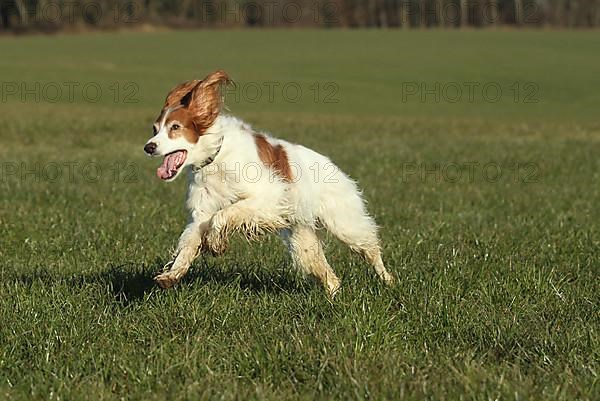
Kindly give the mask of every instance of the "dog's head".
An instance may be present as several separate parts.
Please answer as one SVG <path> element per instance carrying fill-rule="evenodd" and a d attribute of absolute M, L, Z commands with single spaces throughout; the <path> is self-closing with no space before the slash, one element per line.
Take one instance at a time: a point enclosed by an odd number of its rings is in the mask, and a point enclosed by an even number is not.
<path fill-rule="evenodd" d="M 168 181 L 174 180 L 185 167 L 196 162 L 203 162 L 197 158 L 208 157 L 203 149 L 208 145 L 210 141 L 202 141 L 208 129 L 213 125 L 221 110 L 223 103 L 222 88 L 231 81 L 224 71 L 219 70 L 210 74 L 202 80 L 194 80 L 183 83 L 172 89 L 167 96 L 165 103 L 153 127 L 153 136 L 144 147 L 144 151 L 151 156 L 164 156 L 163 162 L 157 170 L 157 176 L 163 180 Z"/>

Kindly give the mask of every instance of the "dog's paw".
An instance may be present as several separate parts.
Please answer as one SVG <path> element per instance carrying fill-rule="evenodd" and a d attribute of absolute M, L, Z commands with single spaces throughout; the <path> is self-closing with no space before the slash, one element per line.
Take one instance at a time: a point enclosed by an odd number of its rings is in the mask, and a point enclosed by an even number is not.
<path fill-rule="evenodd" d="M 396 284 L 396 280 L 395 277 L 388 272 L 387 271 L 383 271 L 383 272 L 380 276 L 386 285 L 391 286 Z"/>
<path fill-rule="evenodd" d="M 173 271 L 168 271 L 154 277 L 154 280 L 161 288 L 166 289 L 171 288 L 180 281 L 180 277 L 178 273 Z"/>
<path fill-rule="evenodd" d="M 326 285 L 326 291 L 329 298 L 332 302 L 335 297 L 340 291 L 341 289 L 341 285 L 340 280 L 336 277 L 332 278 L 334 279 L 328 279 Z"/>
<path fill-rule="evenodd" d="M 225 253 L 228 247 L 228 240 L 227 231 L 225 228 L 225 219 L 222 212 L 219 212 L 212 217 L 209 223 L 209 229 L 204 238 L 203 245 L 209 252 L 215 256 L 219 256 Z"/>
<path fill-rule="evenodd" d="M 206 236 L 204 245 L 207 250 L 214 256 L 219 256 L 225 253 L 228 247 L 228 240 L 226 236 L 220 231 L 215 230 L 211 230 Z"/>

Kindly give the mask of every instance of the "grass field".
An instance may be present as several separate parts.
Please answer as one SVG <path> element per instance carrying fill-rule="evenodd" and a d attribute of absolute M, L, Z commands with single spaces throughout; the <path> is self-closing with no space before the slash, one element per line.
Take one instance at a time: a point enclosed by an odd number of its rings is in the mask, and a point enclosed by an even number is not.
<path fill-rule="evenodd" d="M 201 31 L 169 33 L 92 34 L 83 36 L 0 38 L 0 142 L 0 399 L 196 399 L 596 400 L 600 399 L 600 207 L 600 35 L 596 32 Z M 141 150 L 168 89 L 180 81 L 202 76 L 215 68 L 225 68 L 238 82 L 238 91 L 228 94 L 229 109 L 257 127 L 324 152 L 361 183 L 371 211 L 381 227 L 385 262 L 400 281 L 394 289 L 382 286 L 368 267 L 332 238 L 325 237 L 327 257 L 344 282 L 342 291 L 331 304 L 320 287 L 297 276 L 277 237 L 250 246 L 238 237 L 224 258 L 200 257 L 188 276 L 176 290 L 158 290 L 150 279 L 167 261 L 187 218 L 183 206 L 185 179 L 166 185 L 154 176 L 158 161 L 146 158 Z M 465 89 L 472 83 L 503 90 L 498 100 L 476 88 L 470 100 Z M 275 82 L 272 100 L 267 94 L 265 82 Z M 465 91 L 458 102 L 450 91 L 458 87 Z M 257 99 L 256 84 L 264 90 Z"/>

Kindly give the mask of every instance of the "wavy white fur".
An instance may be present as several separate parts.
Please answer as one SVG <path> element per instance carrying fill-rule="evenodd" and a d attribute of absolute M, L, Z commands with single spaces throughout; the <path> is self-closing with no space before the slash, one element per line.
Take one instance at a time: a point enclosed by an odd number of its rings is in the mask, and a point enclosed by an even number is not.
<path fill-rule="evenodd" d="M 188 155 L 184 165 L 191 167 L 187 204 L 190 214 L 190 221 L 179 240 L 175 259 L 169 269 L 155 278 L 162 287 L 171 287 L 183 277 L 200 251 L 207 249 L 218 255 L 226 250 L 228 235 L 237 231 L 252 239 L 268 232 L 279 232 L 286 243 L 296 264 L 302 272 L 315 276 L 322 281 L 331 297 L 339 290 L 340 282 L 325 257 L 316 229 L 323 227 L 365 258 L 384 282 L 391 283 L 394 279 L 386 270 L 382 261 L 376 223 L 366 212 L 364 201 L 356 184 L 326 157 L 306 147 L 264 135 L 272 147 L 280 145 L 285 152 L 293 179 L 287 180 L 271 166 L 265 164 L 258 154 L 255 131 L 243 121 L 229 115 L 220 115 L 195 144 L 184 144 Z M 182 137 L 172 141 L 162 130 L 150 140 L 157 143 L 161 154 L 166 154 L 182 147 Z"/>

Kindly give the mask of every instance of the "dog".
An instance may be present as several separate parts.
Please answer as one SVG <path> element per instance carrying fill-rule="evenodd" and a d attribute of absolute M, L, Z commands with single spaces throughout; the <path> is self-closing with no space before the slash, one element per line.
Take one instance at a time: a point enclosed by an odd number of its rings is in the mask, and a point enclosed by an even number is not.
<path fill-rule="evenodd" d="M 366 212 L 365 203 L 355 182 L 342 172 L 326 157 L 306 147 L 288 142 L 254 130 L 246 123 L 222 112 L 224 99 L 223 89 L 232 82 L 224 71 L 218 70 L 201 79 L 184 82 L 171 90 L 153 126 L 153 135 L 144 146 L 145 153 L 153 157 L 162 156 L 163 160 L 157 171 L 157 176 L 164 181 L 174 181 L 187 166 L 191 173 L 187 198 L 190 220 L 179 239 L 174 258 L 167 269 L 153 279 L 162 288 L 171 288 L 186 274 L 195 258 L 203 251 L 219 256 L 227 249 L 229 235 L 238 231 L 250 239 L 256 239 L 266 233 L 277 232 L 287 245 L 295 265 L 306 275 L 312 275 L 322 282 L 329 296 L 333 297 L 340 288 L 340 281 L 326 259 L 316 231 L 323 227 L 353 250 L 363 256 L 385 283 L 392 283 L 394 279 L 384 266 L 376 223 Z"/>

